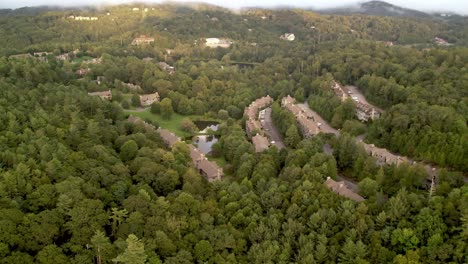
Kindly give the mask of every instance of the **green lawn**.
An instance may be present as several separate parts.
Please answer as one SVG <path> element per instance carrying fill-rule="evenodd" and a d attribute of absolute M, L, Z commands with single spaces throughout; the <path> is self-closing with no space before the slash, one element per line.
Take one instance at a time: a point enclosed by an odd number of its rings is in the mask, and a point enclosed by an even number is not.
<path fill-rule="evenodd" d="M 145 119 L 151 120 L 159 124 L 160 127 L 170 130 L 178 136 L 183 138 L 193 135 L 189 133 L 181 130 L 180 128 L 180 124 L 184 118 L 191 118 L 191 116 L 184 116 L 174 113 L 171 118 L 172 119 L 167 120 L 162 118 L 161 115 L 154 114 L 150 112 L 150 109 L 148 109 L 142 112 L 127 112 L 126 110 L 126 113 Z"/>
<path fill-rule="evenodd" d="M 199 115 L 192 115 L 186 116 L 175 113 L 173 113 L 171 119 L 167 120 L 162 118 L 160 114 L 154 114 L 150 112 L 150 109 L 146 109 L 145 111 L 141 112 L 125 111 L 125 113 L 142 118 L 143 119 L 148 119 L 158 123 L 160 127 L 167 129 L 173 132 L 178 136 L 183 138 L 194 135 L 193 134 L 180 130 L 180 125 L 183 119 L 188 118 L 194 121 L 198 120 L 217 121 L 221 121 L 215 119 Z"/>

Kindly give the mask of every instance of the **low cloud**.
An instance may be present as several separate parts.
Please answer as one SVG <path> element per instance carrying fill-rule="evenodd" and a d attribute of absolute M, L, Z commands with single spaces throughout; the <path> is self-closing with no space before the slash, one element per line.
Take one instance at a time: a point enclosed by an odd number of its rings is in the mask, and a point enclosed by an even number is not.
<path fill-rule="evenodd" d="M 235 1 L 217 0 L 204 0 L 200 1 L 182 0 L 163 1 L 159 0 L 151 0 L 142 2 L 152 3 L 175 2 L 179 3 L 202 2 L 227 7 L 227 8 L 238 9 L 244 7 L 267 7 L 290 6 L 294 7 L 321 8 L 328 8 L 346 6 L 365 1 L 353 0 L 292 0 L 287 1 L 283 0 L 239 0 Z M 424 11 L 454 12 L 462 14 L 468 14 L 468 1 L 452 0 L 437 1 L 431 0 L 388 0 L 387 2 L 404 7 Z M 60 1 L 54 0 L 2 0 L 0 4 L 0 8 L 18 8 L 28 6 L 42 6 L 46 5 L 55 6 L 63 6 L 68 7 L 72 6 L 101 5 L 112 5 L 136 2 L 129 0 L 64 0 Z"/>

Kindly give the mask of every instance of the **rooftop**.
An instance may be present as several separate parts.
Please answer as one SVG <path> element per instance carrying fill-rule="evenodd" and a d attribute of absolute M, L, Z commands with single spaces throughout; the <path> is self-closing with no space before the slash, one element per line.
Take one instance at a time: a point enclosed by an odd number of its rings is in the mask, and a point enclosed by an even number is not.
<path fill-rule="evenodd" d="M 334 192 L 337 194 L 355 201 L 360 202 L 365 200 L 363 197 L 349 189 L 343 181 L 337 182 L 332 179 L 328 176 L 327 179 L 324 184 Z"/>

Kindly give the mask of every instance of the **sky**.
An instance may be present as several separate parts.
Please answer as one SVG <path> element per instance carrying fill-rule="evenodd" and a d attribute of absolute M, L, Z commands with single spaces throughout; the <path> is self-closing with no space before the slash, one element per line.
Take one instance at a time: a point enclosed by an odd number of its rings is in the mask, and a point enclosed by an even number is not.
<path fill-rule="evenodd" d="M 205 2 L 231 8 L 249 7 L 256 6 L 266 7 L 285 6 L 323 8 L 342 6 L 354 4 L 358 2 L 366 2 L 366 0 L 172 0 L 172 2 Z M 385 2 L 404 7 L 424 11 L 432 11 L 455 12 L 461 14 L 468 15 L 468 0 L 388 0 Z M 131 0 L 50 0 L 0 0 L 0 8 L 17 8 L 27 6 L 56 5 L 57 6 L 79 6 L 88 5 L 117 4 L 135 2 Z M 144 0 L 139 2 L 146 2 L 159 3 L 163 1 L 159 0 Z"/>

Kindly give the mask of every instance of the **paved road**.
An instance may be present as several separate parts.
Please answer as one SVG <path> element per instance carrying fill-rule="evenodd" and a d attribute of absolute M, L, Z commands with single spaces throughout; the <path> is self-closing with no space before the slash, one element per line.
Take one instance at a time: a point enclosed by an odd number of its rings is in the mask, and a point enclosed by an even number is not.
<path fill-rule="evenodd" d="M 269 137 L 270 141 L 275 141 L 274 145 L 279 149 L 281 149 L 285 148 L 285 144 L 284 143 L 281 135 L 275 125 L 273 124 L 271 116 L 271 109 L 270 107 L 265 109 L 265 117 L 263 121 L 261 121 L 261 123 L 266 135 Z"/>
<path fill-rule="evenodd" d="M 369 105 L 378 110 L 381 112 L 383 112 L 383 110 L 371 104 L 367 101 L 365 97 L 361 92 L 356 86 L 352 86 L 348 85 L 349 86 L 344 86 L 344 91 L 348 93 L 350 97 L 357 97 L 358 100 L 363 103 Z"/>
<path fill-rule="evenodd" d="M 308 115 L 313 116 L 314 120 L 317 122 L 321 123 L 320 130 L 321 132 L 326 133 L 330 133 L 334 134 L 338 136 L 340 133 L 340 132 L 332 127 L 318 114 L 310 108 L 307 102 L 306 103 L 300 104 L 297 105 Z"/>

